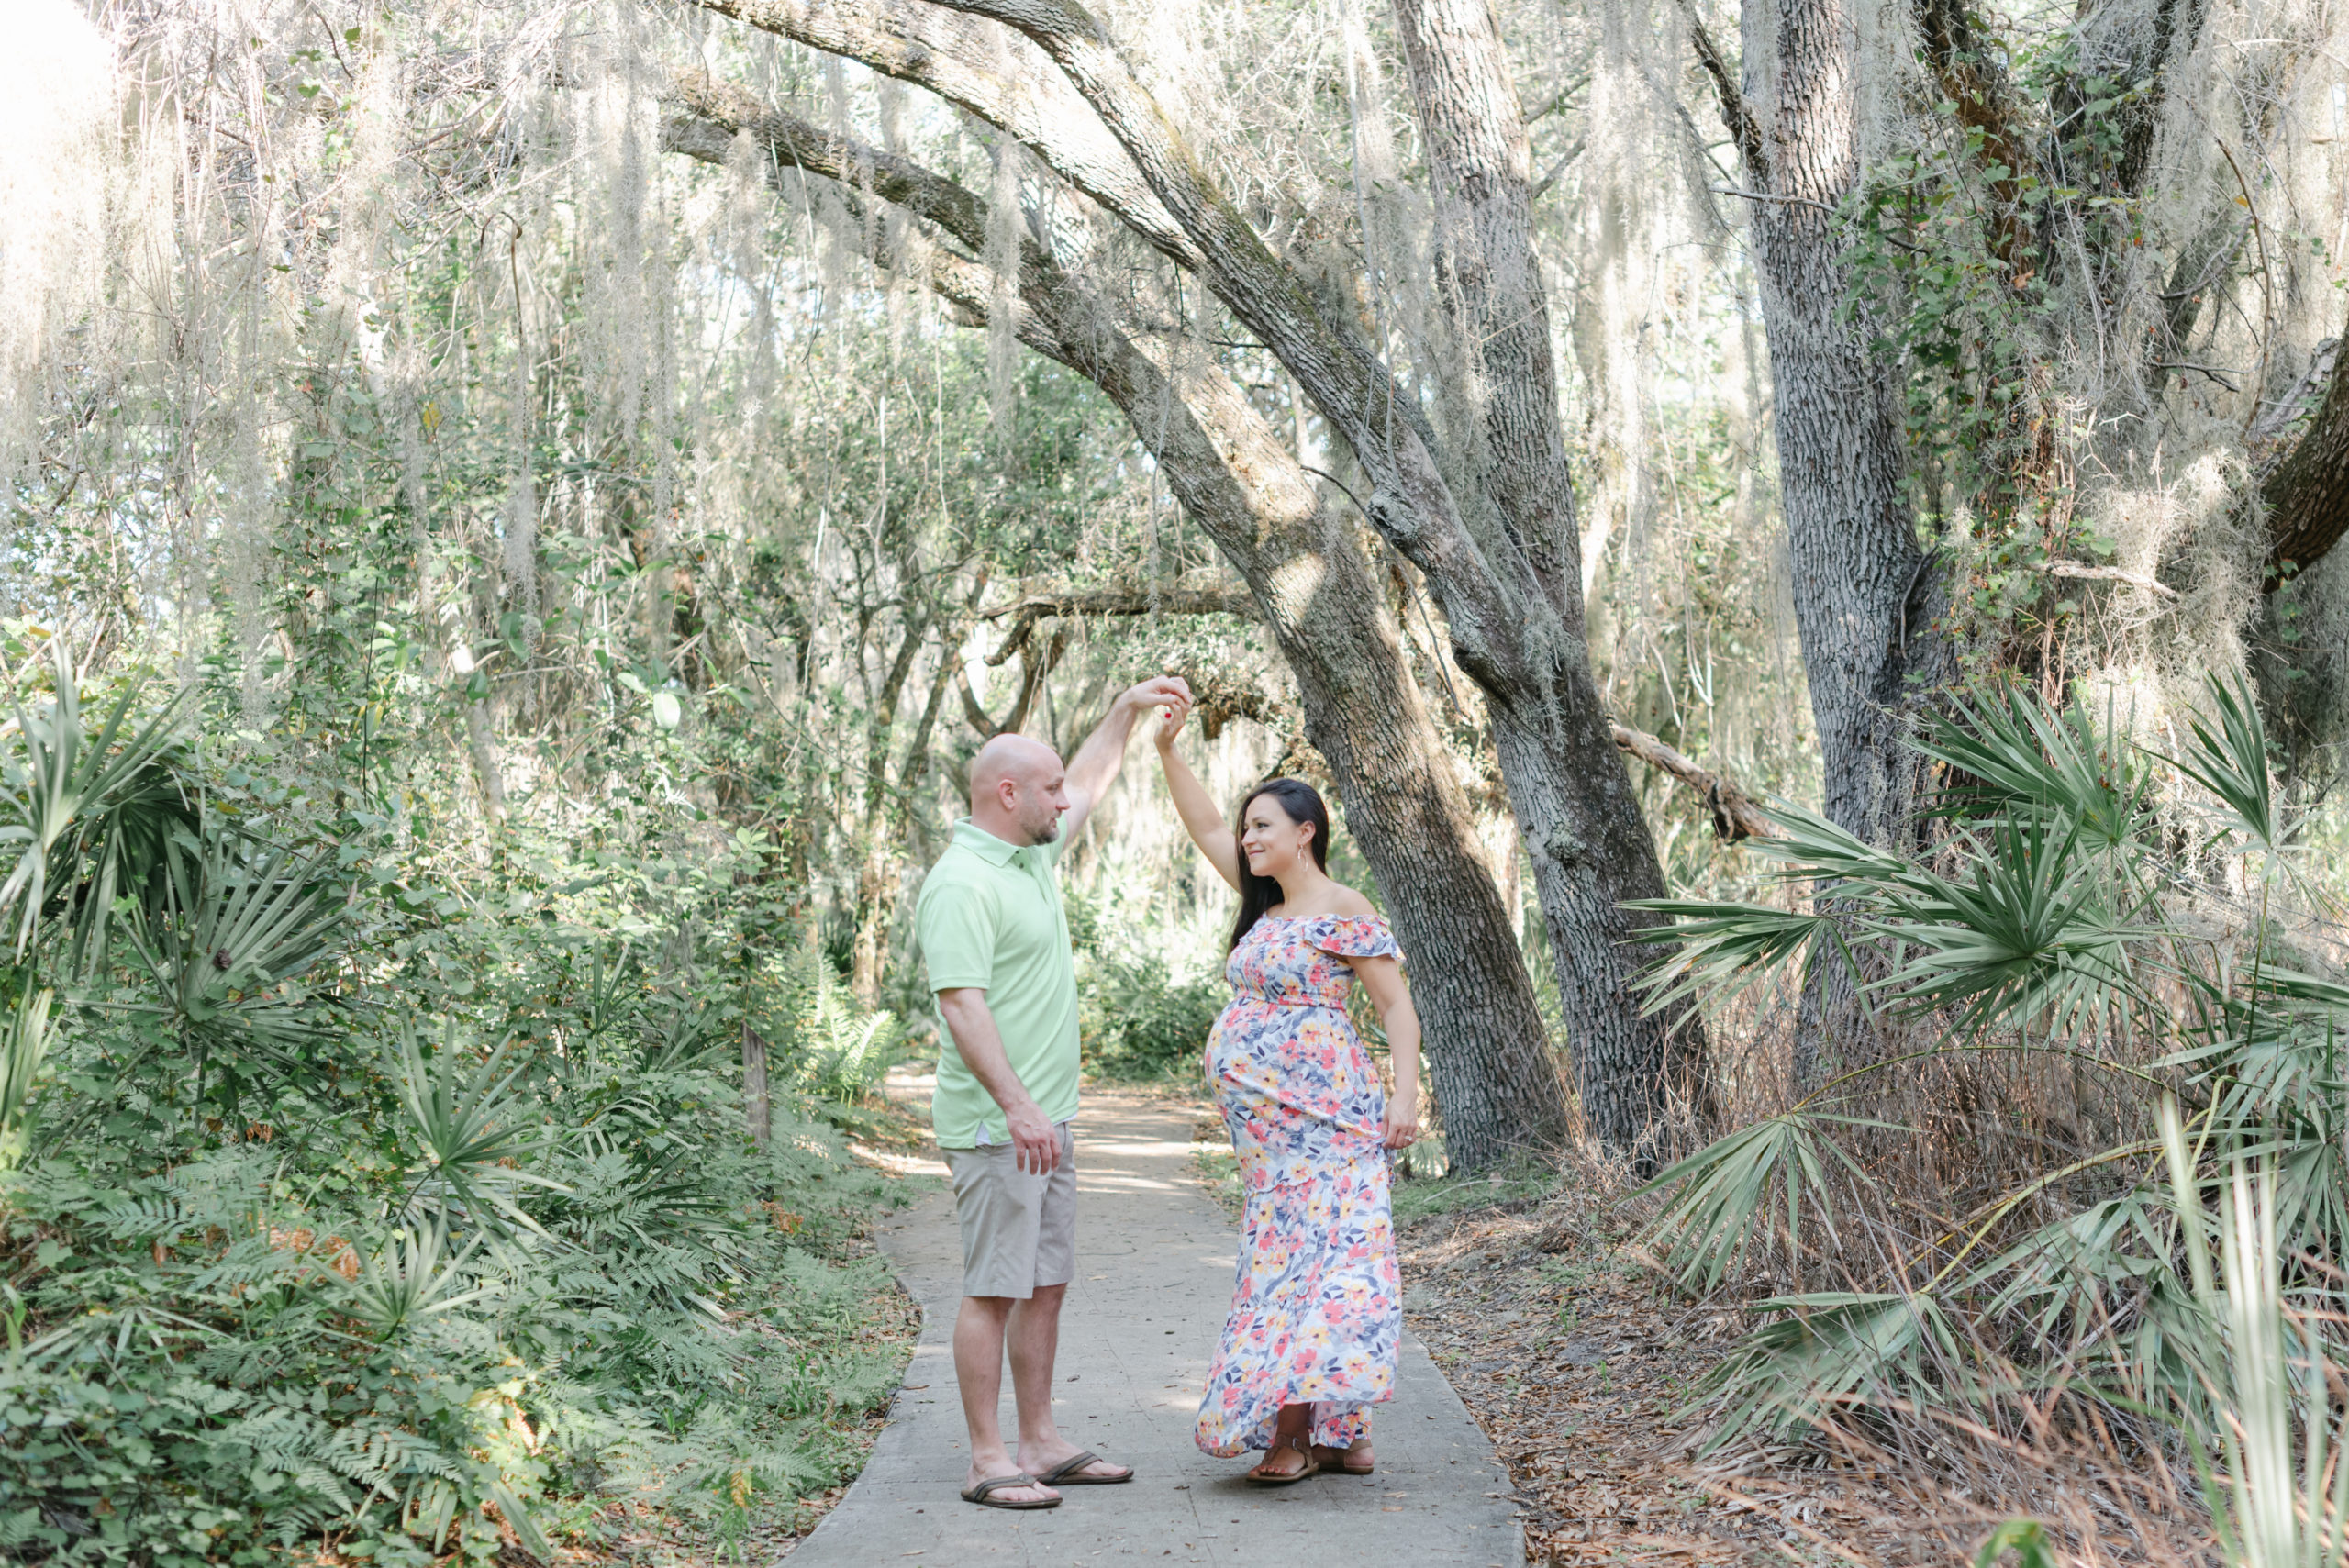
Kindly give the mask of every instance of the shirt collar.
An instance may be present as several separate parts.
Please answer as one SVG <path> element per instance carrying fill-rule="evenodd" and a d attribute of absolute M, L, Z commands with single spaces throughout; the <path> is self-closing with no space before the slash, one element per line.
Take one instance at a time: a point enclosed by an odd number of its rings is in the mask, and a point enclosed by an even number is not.
<path fill-rule="evenodd" d="M 953 827 L 953 843 L 968 849 L 987 862 L 997 866 L 1008 866 L 1019 853 L 1021 847 L 1011 844 L 976 827 L 968 817 L 955 820 Z"/>

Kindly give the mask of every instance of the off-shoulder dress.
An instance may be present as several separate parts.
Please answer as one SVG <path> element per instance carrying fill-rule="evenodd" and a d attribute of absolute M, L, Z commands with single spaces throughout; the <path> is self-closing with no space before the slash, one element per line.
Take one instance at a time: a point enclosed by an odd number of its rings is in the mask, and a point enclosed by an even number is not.
<path fill-rule="evenodd" d="M 1343 1009 L 1353 972 L 1337 957 L 1400 956 L 1382 917 L 1263 917 L 1230 953 L 1226 972 L 1236 994 L 1209 1037 L 1206 1060 L 1247 1188 L 1234 1300 L 1209 1375 L 1194 1437 L 1203 1451 L 1227 1457 L 1269 1448 L 1279 1409 L 1289 1403 L 1313 1404 L 1312 1442 L 1342 1448 L 1369 1433 L 1370 1406 L 1393 1397 L 1401 1324 L 1399 1278 L 1391 1215 L 1389 1161 L 1383 1143 L 1385 1099 L 1379 1074 Z"/>

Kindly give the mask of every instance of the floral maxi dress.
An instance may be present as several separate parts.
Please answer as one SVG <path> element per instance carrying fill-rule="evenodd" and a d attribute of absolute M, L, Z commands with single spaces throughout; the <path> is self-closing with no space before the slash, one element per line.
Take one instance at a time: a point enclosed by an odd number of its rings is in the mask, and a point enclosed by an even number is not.
<path fill-rule="evenodd" d="M 1268 1448 L 1283 1405 L 1312 1403 L 1312 1442 L 1342 1448 L 1369 1434 L 1369 1406 L 1393 1397 L 1401 1324 L 1381 1079 L 1343 1009 L 1353 971 L 1336 957 L 1400 956 L 1385 920 L 1373 917 L 1262 917 L 1231 952 L 1226 972 L 1236 994 L 1209 1037 L 1206 1059 L 1245 1184 L 1245 1207 L 1233 1304 L 1210 1371 L 1194 1436 L 1200 1450 L 1223 1458 Z"/>

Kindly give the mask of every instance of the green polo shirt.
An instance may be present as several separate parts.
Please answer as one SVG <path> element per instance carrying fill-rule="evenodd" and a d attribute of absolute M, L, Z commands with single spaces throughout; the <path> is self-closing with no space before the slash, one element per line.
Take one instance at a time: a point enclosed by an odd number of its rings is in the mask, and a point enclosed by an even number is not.
<path fill-rule="evenodd" d="M 1018 848 L 963 820 L 955 822 L 952 842 L 924 880 L 916 906 L 916 926 L 931 990 L 980 987 L 1000 1034 L 1010 1066 L 1048 1119 L 1056 1124 L 1073 1118 L 1078 1107 L 1079 1009 L 1071 942 L 1054 870 L 1064 840 Z M 941 1148 L 966 1148 L 1010 1141 L 1002 1110 L 963 1062 L 942 1016 L 939 1019 L 941 1055 L 933 1102 L 933 1130 Z"/>

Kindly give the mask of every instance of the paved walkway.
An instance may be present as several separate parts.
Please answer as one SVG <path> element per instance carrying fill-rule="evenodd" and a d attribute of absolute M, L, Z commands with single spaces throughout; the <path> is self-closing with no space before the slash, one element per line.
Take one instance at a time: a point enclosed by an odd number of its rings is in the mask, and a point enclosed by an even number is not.
<path fill-rule="evenodd" d="M 1060 1509 L 1020 1513 L 984 1509 L 958 1500 L 967 1453 L 949 1347 L 960 1284 L 960 1255 L 950 1193 L 934 1194 L 882 1231 L 881 1245 L 925 1310 L 925 1330 L 863 1476 L 789 1559 L 789 1568 L 863 1568 L 894 1563 L 1064 1565 L 1134 1562 L 1265 1565 L 1364 1562 L 1521 1568 L 1522 1537 L 1489 1444 L 1416 1340 L 1406 1335 L 1397 1398 L 1376 1412 L 1377 1475 L 1368 1478 L 1319 1477 L 1286 1489 L 1254 1489 L 1240 1479 L 1250 1460 L 1214 1460 L 1193 1446 L 1191 1425 L 1231 1292 L 1237 1233 L 1186 1171 L 1193 1111 L 1136 1098 L 1088 1093 L 1075 1132 L 1080 1214 L 1077 1274 L 1064 1309 L 1055 1403 L 1063 1432 L 1139 1473 L 1126 1486 L 1067 1488 Z M 1015 1432 L 1007 1373 L 1003 1420 Z"/>

